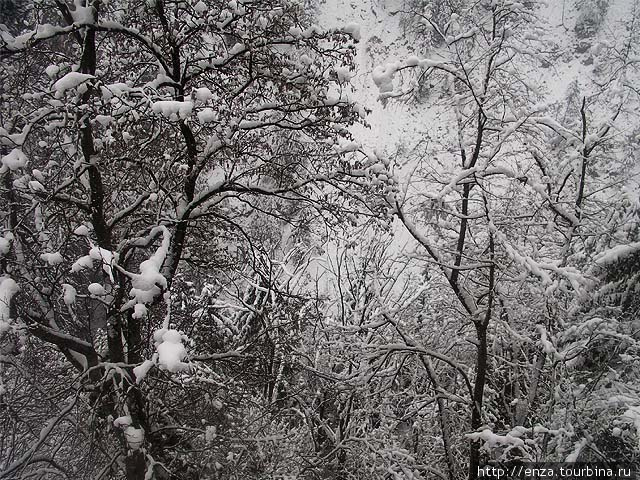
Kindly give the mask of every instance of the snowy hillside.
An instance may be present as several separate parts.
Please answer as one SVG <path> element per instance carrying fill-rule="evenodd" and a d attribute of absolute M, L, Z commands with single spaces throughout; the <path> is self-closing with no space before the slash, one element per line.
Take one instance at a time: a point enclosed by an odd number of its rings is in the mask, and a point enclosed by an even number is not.
<path fill-rule="evenodd" d="M 322 0 L 317 7 L 317 22 L 324 28 L 341 28 L 350 24 L 359 25 L 360 39 L 357 45 L 357 73 L 352 81 L 355 89 L 354 98 L 373 111 L 366 118 L 372 129 L 356 130 L 357 138 L 365 145 L 384 149 L 391 155 L 400 146 L 410 148 L 420 141 L 420 137 L 437 126 L 436 114 L 428 100 L 421 102 L 407 100 L 406 95 L 398 101 L 381 102 L 378 98 L 380 92 L 374 81 L 374 70 L 388 63 L 400 62 L 414 55 L 420 58 L 438 58 L 446 54 L 442 47 L 433 47 L 425 42 L 424 31 L 431 31 L 427 20 L 430 15 L 429 2 L 398 0 Z M 574 83 L 583 95 L 594 94 L 598 88 L 601 63 L 611 49 L 626 49 L 635 34 L 627 21 L 636 15 L 638 6 L 634 0 L 584 1 L 549 0 L 545 2 L 537 2 L 536 14 L 538 23 L 525 26 L 545 47 L 545 55 L 540 55 L 537 65 L 517 65 L 517 68 L 524 68 L 530 85 L 544 102 L 552 103 L 565 100 L 569 89 Z M 628 61 L 635 64 L 638 60 L 630 50 Z M 416 86 L 409 84 L 398 92 L 407 91 Z"/>

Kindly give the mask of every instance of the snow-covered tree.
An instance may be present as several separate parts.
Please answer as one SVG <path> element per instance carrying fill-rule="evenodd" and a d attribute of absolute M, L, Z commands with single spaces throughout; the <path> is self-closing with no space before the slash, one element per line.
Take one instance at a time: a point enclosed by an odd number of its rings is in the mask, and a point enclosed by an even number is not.
<path fill-rule="evenodd" d="M 11 0 L 0 4 L 0 478 L 474 478 L 485 461 L 638 459 L 638 3 L 636 0 L 580 0 L 574 2 L 483 0 L 349 2 L 356 16 L 377 15 L 369 32 L 350 23 L 340 28 L 318 28 L 306 7 L 326 20 L 323 10 L 342 3 L 291 0 Z M 365 76 L 380 101 L 376 148 L 397 130 L 393 144 L 377 149 L 356 143 L 368 111 L 353 98 L 373 98 L 363 83 Z M 397 26 L 403 42 L 388 42 L 384 35 Z M 401 56 L 364 72 L 400 47 Z M 398 126 L 398 110 L 414 123 Z"/>
<path fill-rule="evenodd" d="M 2 147 L 2 232 L 0 250 L 2 272 L 0 321 L 2 340 L 37 357 L 44 345 L 54 346 L 78 376 L 69 376 L 67 397 L 90 404 L 101 452 L 78 473 L 83 479 L 95 474 L 131 478 L 193 478 L 203 467 L 191 434 L 196 416 L 186 413 L 199 388 L 171 386 L 188 376 L 216 378 L 216 364 L 241 353 L 217 351 L 234 343 L 224 334 L 225 320 L 243 311 L 265 316 L 264 306 L 234 293 L 234 288 L 245 289 L 247 269 L 272 252 L 273 243 L 263 230 L 336 223 L 342 209 L 364 210 L 357 182 L 338 191 L 332 187 L 364 177 L 363 171 L 352 171 L 343 155 L 359 148 L 349 141 L 348 129 L 365 111 L 348 99 L 348 81 L 356 30 L 326 32 L 311 23 L 297 3 L 285 1 L 93 1 L 83 2 L 32 2 L 21 27 L 0 29 L 3 68 L 0 140 Z M 33 460 L 41 453 L 56 461 L 55 442 L 65 442 L 53 419 L 42 432 L 33 434 L 33 445 L 2 467 L 2 475 L 12 479 L 37 467 Z M 198 333 L 199 317 L 185 318 L 182 294 L 208 286 L 204 273 L 214 278 L 219 332 Z M 248 279 L 258 296 L 272 285 Z M 298 227 L 287 239 L 293 247 L 303 231 Z M 192 347 L 188 336 L 208 343 Z M 47 358 L 58 364 L 55 352 L 46 351 Z M 196 406 L 204 408 L 217 400 L 211 398 Z"/>
<path fill-rule="evenodd" d="M 555 36 L 557 5 L 529 2 L 414 2 L 407 24 L 422 35 L 424 52 L 379 66 L 372 72 L 382 100 L 399 97 L 424 105 L 424 137 L 412 153 L 398 152 L 399 165 L 404 165 L 403 193 L 388 200 L 405 230 L 421 248 L 421 260 L 438 272 L 449 290 L 450 306 L 459 312 L 458 339 L 448 357 L 453 361 L 474 365 L 473 388 L 467 399 L 469 407 L 469 477 L 474 479 L 482 459 L 539 458 L 538 443 L 531 439 L 524 441 L 518 428 L 555 423 L 539 405 L 555 393 L 541 391 L 541 382 L 549 372 L 544 366 L 568 360 L 556 349 L 556 335 L 577 320 L 575 305 L 585 302 L 597 281 L 593 269 L 602 251 L 618 243 L 629 243 L 629 218 L 635 224 L 635 213 L 624 205 L 629 195 L 637 199 L 636 185 L 637 163 L 628 149 L 637 142 L 637 92 L 630 78 L 637 78 L 633 52 L 639 47 L 631 26 L 637 15 L 637 4 L 619 5 L 614 16 L 599 19 L 592 29 L 585 12 L 608 2 L 584 2 L 582 14 L 573 16 L 576 36 Z M 587 72 L 564 90 L 544 69 L 558 68 L 562 62 Z M 615 40 L 610 31 L 616 28 L 629 33 L 624 39 Z M 457 466 L 449 463 L 449 479 L 457 475 Z M 572 431 L 569 442 L 582 441 Z M 458 384 L 450 392 L 461 394 Z"/>

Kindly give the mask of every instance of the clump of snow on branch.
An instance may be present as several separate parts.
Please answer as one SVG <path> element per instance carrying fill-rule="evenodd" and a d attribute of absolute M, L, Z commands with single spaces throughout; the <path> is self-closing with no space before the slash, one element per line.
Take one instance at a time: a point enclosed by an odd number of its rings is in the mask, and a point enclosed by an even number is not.
<path fill-rule="evenodd" d="M 162 231 L 163 237 L 161 245 L 151 257 L 140 264 L 140 274 L 126 273 L 131 278 L 132 288 L 130 294 L 132 300 L 125 305 L 125 309 L 133 307 L 137 304 L 142 304 L 149 303 L 167 287 L 167 279 L 161 274 L 161 269 L 169 250 L 170 242 L 170 233 L 167 228 L 163 226 L 154 228 L 151 233 L 152 237 Z M 138 314 L 142 314 L 142 310 L 138 309 Z"/>
<path fill-rule="evenodd" d="M 125 427 L 131 425 L 132 421 L 131 417 L 127 415 L 128 416 L 123 416 L 116 418 L 113 422 L 114 427 L 119 428 Z"/>
<path fill-rule="evenodd" d="M 11 234 L 7 233 L 4 237 L 0 237 L 0 257 L 5 255 L 9 253 L 10 249 L 10 246 L 12 238 L 13 238 Z"/>
<path fill-rule="evenodd" d="M 63 262 L 63 258 L 60 252 L 54 252 L 50 253 L 44 253 L 40 255 L 40 259 L 52 266 L 55 265 L 59 264 Z"/>
<path fill-rule="evenodd" d="M 581 452 L 586 445 L 587 445 L 588 441 L 586 438 L 584 438 L 574 444 L 574 450 L 566 457 L 564 461 L 568 463 L 572 463 L 577 461 Z"/>
<path fill-rule="evenodd" d="M 596 257 L 595 262 L 599 265 L 605 265 L 609 264 L 614 263 L 625 258 L 634 253 L 640 251 L 640 242 L 637 242 L 624 245 L 619 245 L 603 252 Z"/>
<path fill-rule="evenodd" d="M 19 290 L 18 284 L 11 278 L 7 275 L 0 277 L 0 333 L 6 332 L 10 327 L 11 322 L 10 313 L 10 303 L 12 298 Z"/>
<path fill-rule="evenodd" d="M 214 98 L 214 96 L 210 89 L 206 87 L 202 87 L 194 90 L 194 95 L 196 99 L 202 102 L 205 102 Z"/>
<path fill-rule="evenodd" d="M 183 362 L 187 354 L 186 349 L 182 342 L 183 336 L 176 330 L 163 328 L 155 332 L 154 336 L 158 357 L 158 365 L 162 368 L 174 373 L 182 371 L 187 371 L 191 368 L 190 364 Z"/>
<path fill-rule="evenodd" d="M 132 417 L 128 416 L 121 416 L 114 420 L 113 425 L 117 428 L 123 428 L 126 442 L 130 449 L 137 450 L 143 446 L 145 437 L 143 428 L 136 428 L 132 426 Z"/>
<path fill-rule="evenodd" d="M 217 430 L 216 426 L 206 426 L 205 431 L 205 439 L 207 442 L 211 442 L 216 438 L 217 434 Z"/>
<path fill-rule="evenodd" d="M 114 253 L 101 247 L 93 246 L 90 250 L 89 255 L 92 260 L 101 261 L 103 270 L 109 277 L 112 282 L 114 281 L 113 272 L 112 270 L 115 259 Z"/>
<path fill-rule="evenodd" d="M 393 83 L 395 74 L 399 71 L 405 69 L 418 67 L 426 69 L 431 68 L 437 68 L 452 73 L 456 73 L 456 69 L 439 60 L 425 59 L 421 59 L 412 54 L 403 61 L 392 62 L 375 67 L 372 73 L 372 78 L 375 84 L 378 88 L 380 92 L 380 99 L 388 98 L 393 95 L 394 91 Z"/>
<path fill-rule="evenodd" d="M 564 360 L 564 355 L 558 352 L 552 342 L 548 337 L 546 329 L 543 325 L 537 325 L 537 330 L 540 335 L 540 344 L 542 347 L 544 352 L 549 355 L 558 360 Z"/>
<path fill-rule="evenodd" d="M 2 173 L 8 169 L 9 170 L 14 171 L 18 169 L 26 166 L 28 160 L 26 156 L 21 149 L 15 148 L 1 159 L 2 166 L 0 169 L 0 173 Z"/>
<path fill-rule="evenodd" d="M 134 309 L 133 318 L 145 318 L 147 314 L 147 307 L 143 304 L 135 304 Z"/>
<path fill-rule="evenodd" d="M 393 83 L 394 76 L 398 68 L 397 64 L 387 64 L 383 66 L 378 66 L 374 69 L 372 74 L 373 80 L 382 95 L 391 93 L 394 90 Z"/>
<path fill-rule="evenodd" d="M 89 80 L 95 78 L 93 75 L 76 72 L 69 72 L 53 84 L 53 89 L 57 93 L 55 94 L 56 98 L 61 98 L 64 93 L 68 90 L 75 89 L 79 87 Z"/>
<path fill-rule="evenodd" d="M 133 368 L 133 373 L 138 384 L 144 379 L 150 370 L 155 364 L 153 360 L 145 360 L 143 363 Z"/>
<path fill-rule="evenodd" d="M 630 406 L 624 413 L 622 416 L 622 420 L 627 423 L 632 423 L 635 427 L 638 440 L 638 445 L 640 448 L 640 406 Z"/>
<path fill-rule="evenodd" d="M 28 182 L 29 189 L 35 192 L 39 192 L 44 193 L 46 192 L 46 188 L 38 181 L 37 180 L 33 180 Z"/>
<path fill-rule="evenodd" d="M 74 234 L 78 236 L 88 236 L 89 232 L 89 231 L 88 227 L 84 225 L 80 225 L 74 230 Z"/>
<path fill-rule="evenodd" d="M 80 258 L 74 262 L 71 268 L 71 273 L 75 273 L 79 272 L 84 269 L 89 269 L 93 267 L 93 262 L 92 258 L 88 255 L 87 255 Z"/>
<path fill-rule="evenodd" d="M 203 109 L 197 113 L 198 120 L 202 123 L 209 123 L 213 122 L 217 119 L 217 115 L 213 109 L 211 108 L 205 108 Z"/>
<path fill-rule="evenodd" d="M 63 291 L 63 300 L 66 305 L 71 305 L 75 303 L 76 299 L 77 293 L 76 289 L 72 285 L 65 283 L 63 285 L 62 283 Z"/>
<path fill-rule="evenodd" d="M 94 261 L 100 261 L 102 265 L 103 270 L 109 277 L 112 283 L 114 281 L 113 272 L 113 266 L 116 260 L 116 257 L 114 253 L 108 250 L 92 245 L 88 255 L 81 257 L 75 261 L 70 270 L 75 273 L 79 272 L 84 269 L 93 268 L 94 264 Z M 78 227 L 77 231 L 83 227 Z"/>
<path fill-rule="evenodd" d="M 106 295 L 106 291 L 104 287 L 100 284 L 96 283 L 91 283 L 88 287 L 88 291 L 93 295 L 98 296 L 102 296 Z"/>
<path fill-rule="evenodd" d="M 490 449 L 499 446 L 508 446 L 519 447 L 524 446 L 524 441 L 513 434 L 515 432 L 510 432 L 505 435 L 497 435 L 488 428 L 481 430 L 483 431 L 466 434 L 467 438 L 472 441 L 483 441 L 486 448 Z"/>
<path fill-rule="evenodd" d="M 193 103 L 189 101 L 182 102 L 178 101 L 158 101 L 152 104 L 152 110 L 153 112 L 164 116 L 171 120 L 185 119 L 191 116 L 193 108 Z"/>
<path fill-rule="evenodd" d="M 128 426 L 125 430 L 125 438 L 129 447 L 133 450 L 137 450 L 143 446 L 144 440 L 144 430 L 141 428 L 136 428 L 132 426 Z"/>

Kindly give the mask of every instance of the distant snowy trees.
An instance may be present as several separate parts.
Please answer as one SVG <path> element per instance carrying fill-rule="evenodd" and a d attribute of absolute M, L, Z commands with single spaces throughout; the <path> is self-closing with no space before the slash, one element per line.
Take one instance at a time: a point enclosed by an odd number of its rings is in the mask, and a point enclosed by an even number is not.
<path fill-rule="evenodd" d="M 415 2 L 413 22 L 430 31 L 422 53 L 380 66 L 372 73 L 382 100 L 424 92 L 416 100 L 430 105 L 426 121 L 445 128 L 429 128 L 424 146 L 414 153 L 408 191 L 391 204 L 407 231 L 422 248 L 421 259 L 430 271 L 438 271 L 449 290 L 450 306 L 457 311 L 458 340 L 432 345 L 452 362 L 446 368 L 453 371 L 453 362 L 473 364 L 472 392 L 465 390 L 462 378 L 448 389 L 448 394 L 466 395 L 469 449 L 468 478 L 475 478 L 478 466 L 490 459 L 576 459 L 590 444 L 597 451 L 603 436 L 615 435 L 590 420 L 571 427 L 558 424 L 558 412 L 568 413 L 572 408 L 562 403 L 560 390 L 587 387 L 556 382 L 581 368 L 574 362 L 596 344 L 635 351 L 637 335 L 626 336 L 633 330 L 618 309 L 602 312 L 585 308 L 586 301 L 596 295 L 602 264 L 617 251 L 615 245 L 638 241 L 637 158 L 637 114 L 630 105 L 637 105 L 635 54 L 639 45 L 630 25 L 637 19 L 638 4 L 631 5 L 616 21 L 628 35 L 616 42 L 608 32 L 599 29 L 610 2 L 580 2 L 574 53 L 553 41 L 540 18 L 551 11 L 534 2 L 451 2 L 448 15 L 442 20 L 442 8 Z M 449 479 L 458 476 L 451 449 L 458 449 L 464 432 L 446 427 L 456 402 L 448 398 L 437 413 L 442 417 L 443 463 L 447 465 Z M 553 83 L 554 73 L 540 73 L 540 68 L 560 68 L 559 62 L 592 65 L 588 76 L 566 89 Z M 594 371 L 582 378 L 596 390 L 601 380 Z M 623 423 L 636 416 L 619 411 L 609 421 Z M 579 340 L 584 327 L 598 337 Z M 616 354 L 611 352 L 596 370 L 614 361 Z M 604 330 L 620 340 L 608 343 Z M 604 404 L 589 397 L 589 408 Z M 420 86 L 427 81 L 432 88 L 426 93 Z M 441 387 L 433 381 L 434 396 Z"/>

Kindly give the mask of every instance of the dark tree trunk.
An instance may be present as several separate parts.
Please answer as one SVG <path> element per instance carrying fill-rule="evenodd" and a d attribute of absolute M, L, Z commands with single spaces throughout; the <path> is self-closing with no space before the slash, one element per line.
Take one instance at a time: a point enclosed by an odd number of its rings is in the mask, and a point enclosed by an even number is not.
<path fill-rule="evenodd" d="M 477 341 L 478 339 L 475 379 L 471 417 L 471 429 L 475 431 L 482 425 L 482 408 L 487 369 L 487 325 L 478 321 L 476 325 Z M 477 473 L 480 463 L 480 452 L 481 442 L 475 441 L 470 444 L 469 479 L 473 480 L 477 478 Z"/>
<path fill-rule="evenodd" d="M 127 480 L 144 480 L 146 469 L 145 454 L 140 450 L 136 450 L 127 455 L 125 462 L 126 474 Z"/>

